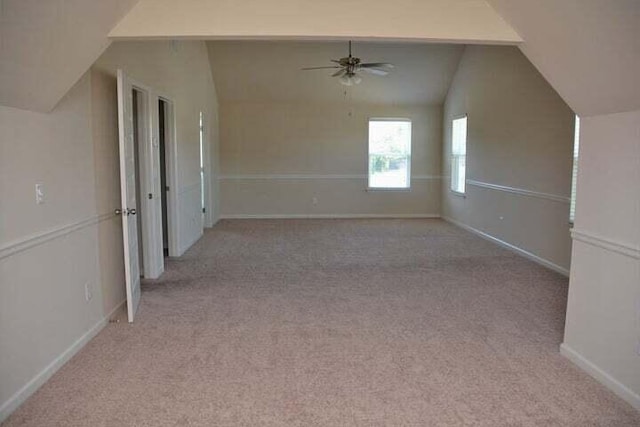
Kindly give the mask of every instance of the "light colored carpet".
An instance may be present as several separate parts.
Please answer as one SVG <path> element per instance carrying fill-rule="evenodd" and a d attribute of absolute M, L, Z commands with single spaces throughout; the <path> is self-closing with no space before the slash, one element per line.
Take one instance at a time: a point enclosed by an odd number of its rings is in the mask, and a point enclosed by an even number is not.
<path fill-rule="evenodd" d="M 52 426 L 281 425 L 318 426 L 348 425 L 435 426 L 639 426 L 640 414 L 559 355 L 566 305 L 567 279 L 439 220 L 250 220 L 222 221 L 181 258 L 170 261 L 161 280 L 145 283 L 137 323 L 110 324 L 9 419 L 6 426 Z"/>

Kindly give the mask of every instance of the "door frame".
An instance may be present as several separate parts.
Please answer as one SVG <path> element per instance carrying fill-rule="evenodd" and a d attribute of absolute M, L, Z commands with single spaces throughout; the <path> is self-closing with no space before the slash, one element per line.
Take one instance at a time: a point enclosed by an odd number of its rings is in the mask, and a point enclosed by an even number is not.
<path fill-rule="evenodd" d="M 155 104 L 157 113 L 158 102 L 161 101 L 165 102 L 165 160 L 165 164 L 158 167 L 165 167 L 166 179 L 169 190 L 167 193 L 167 209 L 168 249 L 170 258 L 180 256 L 179 245 L 179 214 L 177 193 L 178 187 L 178 174 L 177 161 L 178 157 L 177 148 L 176 119 L 175 108 L 175 104 L 173 100 L 165 94 L 158 94 Z M 162 224 L 160 224 L 160 233 L 162 233 Z M 162 246 L 162 240 L 160 240 L 160 246 Z M 161 184 L 158 179 L 158 186 Z"/>
<path fill-rule="evenodd" d="M 178 215 L 176 191 L 177 187 L 177 151 L 175 102 L 170 97 L 149 86 L 129 77 L 132 88 L 142 94 L 139 104 L 139 113 L 138 117 L 142 119 L 140 124 L 143 128 L 138 143 L 138 150 L 140 170 L 140 190 L 141 194 L 137 195 L 137 205 L 142 214 L 141 223 L 142 228 L 143 278 L 156 279 L 164 272 L 164 257 L 162 239 L 162 215 L 160 178 L 159 133 L 159 117 L 158 104 L 160 100 L 164 101 L 167 108 L 165 112 L 165 151 L 167 167 L 167 182 L 170 188 L 167 201 L 169 256 L 179 256 L 178 244 L 179 240 Z"/>

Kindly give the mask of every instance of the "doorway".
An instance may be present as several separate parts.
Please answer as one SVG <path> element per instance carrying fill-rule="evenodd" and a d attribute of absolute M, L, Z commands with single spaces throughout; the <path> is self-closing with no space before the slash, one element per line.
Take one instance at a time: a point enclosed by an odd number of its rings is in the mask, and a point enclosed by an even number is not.
<path fill-rule="evenodd" d="M 118 70 L 117 76 L 118 90 L 118 118 L 120 157 L 121 207 L 116 209 L 116 214 L 121 214 L 123 222 L 123 240 L 128 317 L 132 322 L 140 299 L 140 278 L 156 279 L 164 272 L 164 256 L 179 256 L 178 244 L 179 240 L 178 232 L 177 203 L 175 192 L 177 175 L 175 168 L 177 155 L 175 133 L 175 115 L 172 101 L 162 96 L 156 91 L 129 78 L 122 70 Z"/>
<path fill-rule="evenodd" d="M 167 179 L 168 164 L 167 153 L 168 145 L 166 141 L 166 131 L 168 106 L 165 100 L 159 98 L 158 103 L 159 152 L 160 160 L 160 187 L 161 203 L 162 225 L 162 241 L 163 257 L 169 256 L 169 242 L 168 209 L 168 193 L 170 190 Z"/>

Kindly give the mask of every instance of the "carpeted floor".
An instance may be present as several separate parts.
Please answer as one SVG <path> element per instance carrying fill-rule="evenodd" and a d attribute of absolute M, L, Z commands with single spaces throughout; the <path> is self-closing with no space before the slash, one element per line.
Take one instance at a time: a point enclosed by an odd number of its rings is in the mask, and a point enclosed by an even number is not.
<path fill-rule="evenodd" d="M 639 426 L 640 414 L 559 355 L 566 305 L 567 279 L 439 220 L 223 220 L 181 258 L 169 261 L 162 280 L 146 283 L 136 324 L 110 324 L 7 420 L 7 426 L 53 426 L 280 425 L 317 426 L 349 425 L 378 426 Z"/>

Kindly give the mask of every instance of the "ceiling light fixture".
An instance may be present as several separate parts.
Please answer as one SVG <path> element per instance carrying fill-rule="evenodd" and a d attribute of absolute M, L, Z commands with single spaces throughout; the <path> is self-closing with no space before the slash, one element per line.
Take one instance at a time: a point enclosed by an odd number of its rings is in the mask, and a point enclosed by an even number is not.
<path fill-rule="evenodd" d="M 345 73 L 339 80 L 341 84 L 345 85 L 346 86 L 352 86 L 355 84 L 359 84 L 362 80 L 362 78 L 354 73 Z"/>
<path fill-rule="evenodd" d="M 339 77 L 340 83 L 346 86 L 352 86 L 360 83 L 362 79 L 359 74 L 361 71 L 380 76 L 386 76 L 392 68 L 394 68 L 393 64 L 387 63 L 363 63 L 360 58 L 352 56 L 351 45 L 351 41 L 349 41 L 349 55 L 338 60 L 334 59 L 330 60 L 335 64 L 330 66 L 302 68 L 305 70 L 330 69 L 338 70 L 331 77 Z"/>

